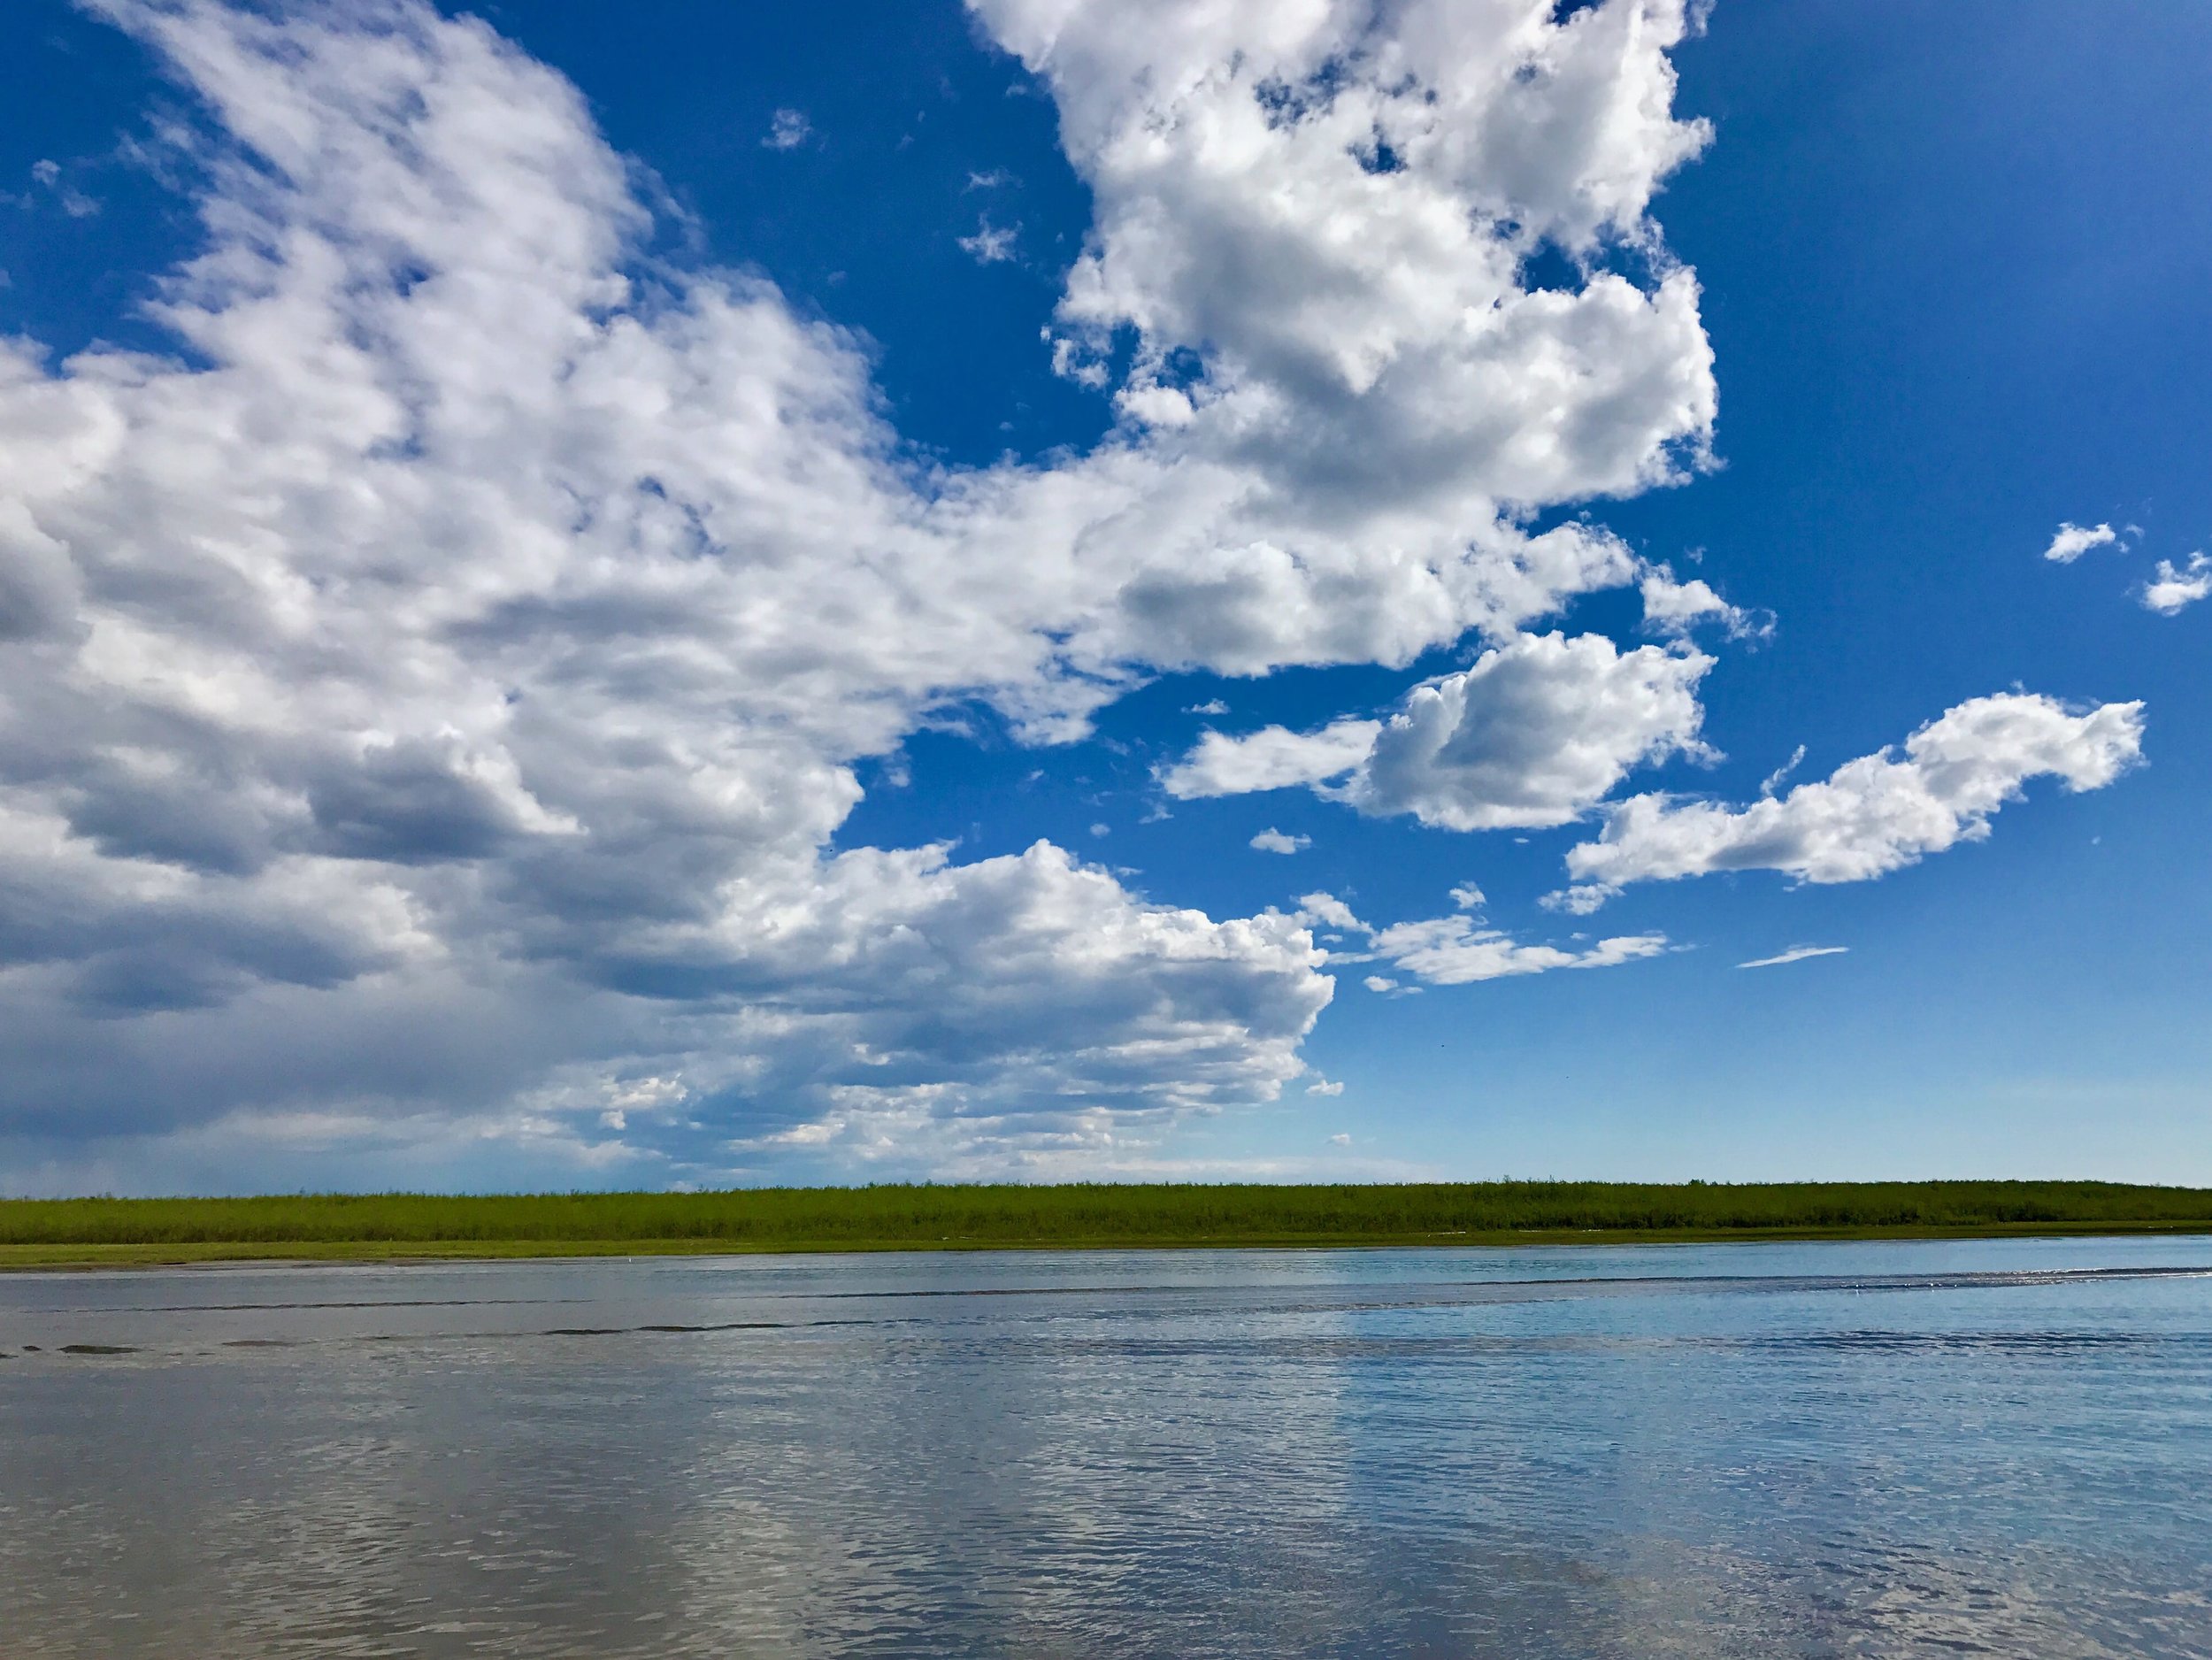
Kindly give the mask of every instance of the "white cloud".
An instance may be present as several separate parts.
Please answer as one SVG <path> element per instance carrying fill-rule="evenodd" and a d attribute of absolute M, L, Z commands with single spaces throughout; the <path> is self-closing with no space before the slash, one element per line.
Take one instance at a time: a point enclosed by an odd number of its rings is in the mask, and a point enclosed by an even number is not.
<path fill-rule="evenodd" d="M 1455 908 L 1463 911 L 1477 911 L 1486 903 L 1486 896 L 1479 887 L 1471 882 L 1454 886 L 1448 892 Z"/>
<path fill-rule="evenodd" d="M 2168 559 L 2159 560 L 2154 579 L 2146 586 L 2140 597 L 2145 607 L 2161 615 L 2174 616 L 2187 606 L 2212 595 L 2212 559 L 2202 552 L 2193 553 L 2185 567 L 2177 568 Z"/>
<path fill-rule="evenodd" d="M 1889 749 L 1849 762 L 1828 778 L 1740 808 L 1640 795 L 1612 809 L 1600 840 L 1570 849 L 1567 865 L 1575 880 L 1610 886 L 1733 870 L 1772 868 L 1816 884 L 1863 880 L 1916 863 L 1924 855 L 1988 835 L 1990 818 L 2032 778 L 2055 775 L 2073 792 L 2103 788 L 2139 757 L 2143 719 L 2140 703 L 2108 703 L 2078 714 L 2048 697 L 2008 694 L 1970 700 L 1912 734 L 1900 756 Z"/>
<path fill-rule="evenodd" d="M 1578 594 L 1637 580 L 1627 549 L 1579 519 L 1532 535 L 1525 509 L 1641 489 L 1701 465 L 1715 402 L 1696 288 L 1645 216 L 1658 183 L 1706 138 L 1670 114 L 1680 5 L 1612 0 L 1556 21 L 1549 0 L 1277 9 L 993 0 L 978 12 L 1048 83 L 1099 218 L 1059 310 L 1060 361 L 1103 386 L 1115 330 L 1137 341 L 1118 430 L 1088 454 L 963 472 L 902 447 L 855 336 L 800 316 L 760 277 L 658 263 L 638 282 L 650 217 L 575 89 L 474 21 L 406 0 L 339 0 L 311 9 L 96 0 L 157 50 L 207 109 L 202 250 L 160 292 L 178 361 L 97 348 L 56 365 L 19 341 L 0 349 L 0 1045 L 12 1058 L 7 1134 L 57 1146 L 117 1132 L 427 1149 L 500 1146 L 577 1168 L 703 1177 L 771 1157 L 943 1169 L 1130 1167 L 1166 1115 L 1276 1097 L 1332 985 L 1302 926 L 1152 905 L 1056 849 L 956 866 L 941 851 L 830 850 L 872 762 L 955 698 L 987 700 L 1032 742 L 1076 736 L 1098 706 L 1156 672 L 1411 660 L 1476 628 L 1504 642 Z M 1579 799 L 1628 736 L 1600 737 L 1569 765 L 1523 769 L 1534 806 L 1442 765 L 1408 799 L 1478 817 Z M 1527 260 L 1548 242 L 1589 262 L 1562 288 L 1525 288 Z M 1287 734 L 1286 782 L 1329 778 L 1313 739 Z M 1662 703 L 1688 657 L 1630 672 Z M 1356 765 L 1380 728 L 1364 721 L 1333 740 Z M 1618 696 L 1617 662 L 1578 646 L 1575 659 Z M 763 142 L 789 149 L 810 129 L 788 110 Z M 1203 354 L 1195 378 L 1163 378 L 1179 350 Z"/>
<path fill-rule="evenodd" d="M 1310 838 L 1302 834 L 1288 834 L 1271 826 L 1251 837 L 1249 844 L 1254 849 L 1285 855 L 1294 855 L 1311 846 Z"/>
<path fill-rule="evenodd" d="M 810 122 L 803 112 L 795 109 L 782 108 L 774 111 L 768 134 L 760 140 L 763 148 L 781 151 L 793 150 L 804 143 L 812 133 Z"/>
<path fill-rule="evenodd" d="M 1366 933 L 1365 926 L 1342 901 L 1325 892 L 1317 892 L 1301 895 L 1295 919 L 1307 926 L 1318 926 L 1342 932 Z"/>
<path fill-rule="evenodd" d="M 1304 1090 L 1307 1095 L 1325 1097 L 1337 1097 L 1343 1095 L 1345 1086 L 1341 1080 L 1332 1081 L 1325 1079 L 1317 1079 Z"/>
<path fill-rule="evenodd" d="M 1651 934 L 1608 938 L 1584 950 L 1571 951 L 1547 945 L 1524 945 L 1463 914 L 1429 920 L 1402 923 L 1376 931 L 1372 949 L 1400 969 L 1432 984 L 1454 985 L 1567 969 L 1605 967 L 1657 955 L 1667 948 L 1663 935 Z"/>
<path fill-rule="evenodd" d="M 1710 434 L 1711 367 L 1687 273 L 1668 270 L 1648 292 L 1601 271 L 1571 289 L 1523 289 L 1523 262 L 1546 242 L 1593 256 L 1610 239 L 1656 247 L 1645 211 L 1662 178 L 1703 147 L 1707 128 L 1671 118 L 1672 70 L 1665 54 L 1686 29 L 1685 7 L 1662 0 L 1615 0 L 1557 23 L 1548 4 L 1468 4 L 1429 0 L 1388 10 L 1324 2 L 1263 14 L 1227 4 L 1068 5 L 1064 0 L 976 0 L 987 26 L 1053 88 L 1068 154 L 1097 204 L 1094 244 L 1071 272 L 1060 312 L 1071 365 L 1101 363 L 1115 329 L 1138 330 L 1138 376 L 1154 373 L 1174 347 L 1207 348 L 1206 440 L 1269 439 L 1285 482 L 1302 477 L 1306 494 L 1394 489 L 1409 506 L 1475 489 L 1521 503 L 1631 490 L 1675 475 Z"/>
<path fill-rule="evenodd" d="M 1409 813 L 1424 823 L 1460 830 L 1548 826 L 1571 821 L 1610 790 L 1631 767 L 1680 753 L 1702 756 L 1695 687 L 1714 661 L 1703 655 L 1644 646 L 1623 654 L 1604 636 L 1554 634 L 1525 635 L 1483 655 L 1471 668 L 1417 687 L 1378 734 L 1372 750 L 1342 790 L 1343 798 L 1370 814 Z"/>
<path fill-rule="evenodd" d="M 1702 147 L 1705 128 L 1672 119 L 1670 50 L 1686 27 L 1680 4 L 1613 0 L 1556 22 L 1548 0 L 1470 7 L 1439 0 L 1381 10 L 1343 2 L 1261 12 L 1226 4 L 1082 6 L 1062 0 L 979 0 L 978 15 L 1053 90 L 1068 157 L 1091 189 L 1097 222 L 1062 298 L 1056 362 L 1087 384 L 1108 385 L 1117 335 L 1137 342 L 1118 403 L 1133 429 L 1066 477 L 1059 502 L 1110 493 L 1118 541 L 1149 552 L 1100 626 L 1071 641 L 1073 651 L 1247 674 L 1291 662 L 1407 661 L 1472 627 L 1505 634 L 1580 592 L 1633 580 L 1636 563 L 1616 538 L 1578 521 L 1527 535 L 1517 506 L 1629 492 L 1679 477 L 1701 460 L 1714 414 L 1711 361 L 1691 275 L 1668 260 L 1645 211 L 1662 178 Z M 1528 258 L 1549 242 L 1589 257 L 1592 273 L 1554 289 L 1523 287 Z M 1644 288 L 1605 270 L 1604 249 L 1623 243 L 1653 257 Z M 1167 372 L 1195 352 L 1200 373 Z"/>
<path fill-rule="evenodd" d="M 1362 953 L 1326 952 L 1330 962 L 1385 958 L 1394 969 L 1432 985 L 1455 985 L 1568 969 L 1610 966 L 1660 954 L 1668 948 L 1663 935 L 1613 936 L 1581 951 L 1517 942 L 1463 908 L 1455 915 L 1375 927 L 1360 921 L 1342 902 L 1327 894 L 1305 895 L 1293 920 L 1304 923 L 1325 922 L 1342 932 L 1365 935 L 1369 949 Z M 1378 992 L 1398 991 L 1400 980 L 1377 973 L 1363 980 L 1368 989 Z"/>
<path fill-rule="evenodd" d="M 67 216 L 73 219 L 84 219 L 96 216 L 101 211 L 101 204 L 66 179 L 60 165 L 49 158 L 34 162 L 31 171 L 35 182 L 51 196 Z"/>
<path fill-rule="evenodd" d="M 1179 798 L 1210 797 L 1317 784 L 1343 775 L 1367 759 L 1381 724 L 1371 720 L 1346 720 L 1313 734 L 1299 734 L 1274 726 L 1239 738 L 1209 730 L 1187 757 L 1160 772 L 1160 782 L 1169 794 Z"/>
<path fill-rule="evenodd" d="M 1556 912 L 1577 916 L 1593 915 L 1617 893 L 1617 889 L 1601 884 L 1581 884 L 1547 893 L 1540 897 L 1538 903 L 1544 909 Z"/>
<path fill-rule="evenodd" d="M 972 234 L 956 239 L 958 246 L 979 264 L 985 265 L 1012 261 L 1020 227 L 1018 224 L 1010 227 L 995 227 L 987 217 L 979 219 L 977 231 Z"/>
<path fill-rule="evenodd" d="M 1202 703 L 1185 707 L 1184 713 L 1209 717 L 1217 717 L 1226 715 L 1229 711 L 1229 707 L 1222 699 L 1215 698 Z"/>
<path fill-rule="evenodd" d="M 1812 958 L 1847 953 L 1849 948 L 1838 946 L 1793 946 L 1777 955 L 1740 963 L 1737 967 L 1749 969 L 1787 964 Z"/>
<path fill-rule="evenodd" d="M 1417 685 L 1386 721 L 1345 719 L 1308 734 L 1272 726 L 1240 738 L 1209 732 L 1187 757 L 1162 773 L 1163 786 L 1178 796 L 1210 795 L 1302 785 L 1373 815 L 1410 814 L 1424 823 L 1460 830 L 1555 826 L 1580 817 L 1633 767 L 1680 753 L 1704 758 L 1695 688 L 1714 660 L 1693 650 L 1643 646 L 1623 654 L 1604 635 L 1522 635 L 1485 653 L 1471 668 Z"/>
<path fill-rule="evenodd" d="M 1330 1144 L 1337 1147 L 1348 1148 L 1352 1142 L 1352 1138 L 1348 1133 L 1340 1133 L 1330 1137 Z"/>
<path fill-rule="evenodd" d="M 2089 550 L 2119 542 L 2120 535 L 2109 524 L 2102 523 L 2085 528 L 2067 521 L 2055 534 L 2043 556 L 2047 560 L 2062 564 L 2071 563 Z"/>
<path fill-rule="evenodd" d="M 1686 636 L 1698 624 L 1709 620 L 1719 623 L 1730 639 L 1770 637 L 1774 625 L 1770 616 L 1755 615 L 1726 601 L 1702 579 L 1678 581 L 1667 564 L 1654 564 L 1644 568 L 1639 585 L 1646 626 L 1651 631 L 1676 637 Z"/>
<path fill-rule="evenodd" d="M 1801 743 L 1795 747 L 1789 758 L 1761 782 L 1760 793 L 1763 797 L 1773 795 L 1802 763 L 1808 752 L 1806 745 Z"/>

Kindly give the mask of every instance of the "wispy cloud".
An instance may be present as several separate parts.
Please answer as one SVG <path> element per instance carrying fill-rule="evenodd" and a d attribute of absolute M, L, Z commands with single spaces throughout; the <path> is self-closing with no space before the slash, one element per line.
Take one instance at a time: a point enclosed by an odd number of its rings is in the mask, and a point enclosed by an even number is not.
<path fill-rule="evenodd" d="M 1747 961 L 1736 965 L 1740 968 L 1757 968 L 1781 965 L 1816 957 L 1847 953 L 1849 948 L 1839 946 L 1819 946 L 1802 945 L 1792 947 L 1775 956 Z"/>
<path fill-rule="evenodd" d="M 762 147 L 779 151 L 787 151 L 799 147 L 811 135 L 813 130 L 807 116 L 797 109 L 783 108 L 774 111 L 768 134 L 761 141 Z"/>
<path fill-rule="evenodd" d="M 1249 846 L 1256 850 L 1287 855 L 1296 854 L 1311 845 L 1310 838 L 1305 835 L 1287 834 L 1271 826 L 1250 838 Z"/>
<path fill-rule="evenodd" d="M 1014 257 L 1015 246 L 1020 227 L 1018 224 L 1010 227 L 993 226 L 987 216 L 979 220 L 978 229 L 974 234 L 957 239 L 959 247 L 979 263 L 986 265 L 1010 261 Z"/>

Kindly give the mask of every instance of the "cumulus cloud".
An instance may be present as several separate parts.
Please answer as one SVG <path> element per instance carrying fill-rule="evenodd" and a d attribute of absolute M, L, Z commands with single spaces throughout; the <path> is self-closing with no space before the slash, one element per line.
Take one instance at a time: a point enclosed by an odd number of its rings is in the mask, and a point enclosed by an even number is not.
<path fill-rule="evenodd" d="M 1812 958 L 1847 953 L 1849 948 L 1839 946 L 1817 946 L 1801 945 L 1789 948 L 1779 954 L 1738 964 L 1739 968 L 1752 969 L 1788 964 Z"/>
<path fill-rule="evenodd" d="M 2154 577 L 2144 588 L 2140 599 L 2146 608 L 2160 615 L 2171 616 L 2212 594 L 2212 559 L 2201 551 L 2191 555 L 2185 565 L 2177 568 L 2171 561 L 2162 558 L 2157 565 Z"/>
<path fill-rule="evenodd" d="M 2139 757 L 2144 719 L 2140 703 L 2107 703 L 2078 713 L 2049 697 L 2009 693 L 1968 701 L 1910 734 L 1902 747 L 1849 761 L 1828 778 L 1740 808 L 1640 795 L 1613 807 L 1600 839 L 1570 849 L 1567 866 L 1577 881 L 1616 888 L 1631 881 L 1674 879 L 1725 870 L 1772 869 L 1816 884 L 1864 880 L 1915 863 L 1927 854 L 1989 835 L 1991 817 L 2032 779 L 2051 775 L 2076 792 L 2104 788 Z"/>
<path fill-rule="evenodd" d="M 1209 730 L 1186 758 L 1163 770 L 1159 780 L 1169 795 L 1182 798 L 1202 798 L 1249 793 L 1299 786 L 1315 786 L 1340 778 L 1363 763 L 1371 752 L 1381 723 L 1370 720 L 1346 720 L 1313 733 L 1301 734 L 1276 726 L 1239 737 Z"/>
<path fill-rule="evenodd" d="M 1099 219 L 1061 304 L 1054 351 L 1066 373 L 1109 388 L 1116 332 L 1137 342 L 1117 393 L 1124 424 L 1087 455 L 955 471 L 902 446 L 855 337 L 800 315 L 757 276 L 640 261 L 650 217 L 574 88 L 476 22 L 409 0 L 340 0 L 313 10 L 101 0 L 95 8 L 150 42 L 201 104 L 202 251 L 165 280 L 153 310 L 180 356 L 0 349 L 0 1041 L 12 1059 L 7 1134 L 63 1141 L 125 1128 L 541 1146 L 575 1164 L 705 1176 L 795 1156 L 970 1170 L 1130 1150 L 1175 1114 L 1276 1096 L 1332 987 L 1303 923 L 1211 918 L 1144 901 L 1057 849 L 958 865 L 941 849 L 830 851 L 872 760 L 950 703 L 984 699 L 1033 742 L 1079 736 L 1096 708 L 1156 672 L 1410 660 L 1475 628 L 1504 643 L 1436 700 L 1467 705 L 1396 740 L 1392 798 L 1446 821 L 1556 822 L 1618 765 L 1692 743 L 1696 655 L 1523 642 L 1524 625 L 1638 570 L 1618 540 L 1580 520 L 1530 534 L 1525 509 L 1665 483 L 1701 464 L 1715 400 L 1694 277 L 1670 261 L 1647 212 L 1662 180 L 1706 139 L 1670 112 L 1680 4 L 1613 0 L 1556 19 L 1548 0 L 1283 9 L 989 0 L 976 11 L 1049 86 Z M 1381 723 L 1356 721 L 1323 742 L 1217 741 L 1221 776 L 1325 781 L 1380 754 Z M 1478 706 L 1523 680 L 1593 716 L 1558 765 L 1516 763 Z M 1530 287 L 1530 260 L 1548 247 L 1577 262 L 1564 287 Z M 791 149 L 810 129 L 788 110 L 763 142 Z M 1595 677 L 1586 698 L 1542 670 L 1555 661 Z M 1409 949 L 1492 949 L 1471 934 Z"/>
<path fill-rule="evenodd" d="M 1615 537 L 1578 521 L 1529 536 L 1516 507 L 1626 492 L 1679 478 L 1701 463 L 1711 433 L 1715 391 L 1693 276 L 1669 260 L 1647 211 L 1663 178 L 1703 146 L 1706 128 L 1672 118 L 1670 50 L 1688 27 L 1681 4 L 1617 0 L 1557 19 L 1547 0 L 1469 5 L 1438 0 L 1380 10 L 1346 0 L 1262 13 L 1227 4 L 1069 5 L 1062 0 L 977 0 L 982 21 L 1052 89 L 1067 156 L 1091 189 L 1097 221 L 1061 301 L 1055 358 L 1064 373 L 1103 388 L 1117 373 L 1132 443 L 1180 464 L 1121 510 L 1121 535 L 1156 549 L 1095 643 L 1158 663 L 1253 673 L 1286 662 L 1407 661 L 1472 627 L 1505 634 L 1578 593 L 1632 580 L 1635 563 Z M 1532 258 L 1563 248 L 1583 265 L 1566 287 L 1531 286 Z M 1112 445 L 1079 474 L 1090 484 L 1126 476 L 1130 455 Z M 1641 287 L 1606 264 L 1621 249 L 1653 276 Z M 1115 340 L 1136 342 L 1125 372 Z"/>
<path fill-rule="evenodd" d="M 1419 685 L 1378 732 L 1372 749 L 1342 790 L 1343 797 L 1367 814 L 1410 814 L 1424 823 L 1460 830 L 1548 826 L 1570 822 L 1610 790 L 1632 767 L 1681 753 L 1702 755 L 1696 686 L 1714 660 L 1701 654 L 1642 647 L 1623 654 L 1603 635 L 1527 635 L 1486 652 L 1468 670 Z"/>
<path fill-rule="evenodd" d="M 1703 580 L 1678 580 L 1665 563 L 1645 566 L 1639 586 L 1646 627 L 1652 632 L 1677 637 L 1686 635 L 1699 624 L 1709 621 L 1719 625 L 1730 639 L 1768 638 L 1774 633 L 1771 616 L 1755 614 L 1726 601 Z"/>
<path fill-rule="evenodd" d="M 2088 551 L 2118 542 L 2121 535 L 2108 524 L 2103 523 L 2085 527 L 2065 522 L 2055 534 L 2042 556 L 2047 560 L 2062 564 L 2071 563 Z"/>
<path fill-rule="evenodd" d="M 1678 476 L 1709 437 L 1715 396 L 1692 277 L 1670 268 L 1647 290 L 1599 267 L 1609 245 L 1659 248 L 1646 211 L 1663 177 L 1704 146 L 1709 130 L 1671 115 L 1674 73 L 1666 54 L 1688 27 L 1685 6 L 1657 0 L 1595 5 L 1559 20 L 1549 4 L 1425 0 L 1384 12 L 1345 0 L 1260 13 L 1224 5 L 1072 6 L 1057 0 L 975 0 L 986 24 L 1054 90 L 1068 157 L 1093 189 L 1098 220 L 1060 308 L 1064 364 L 1075 374 L 1102 373 L 1117 330 L 1138 332 L 1137 376 L 1162 376 L 1177 347 L 1207 349 L 1198 423 L 1206 443 L 1269 442 L 1271 473 L 1317 498 L 1371 492 L 1386 478 L 1409 510 L 1476 490 L 1518 503 L 1625 491 Z M 1573 288 L 1525 288 L 1526 262 L 1547 244 L 1591 262 Z"/>
<path fill-rule="evenodd" d="M 1310 838 L 1302 834 L 1286 834 L 1271 826 L 1253 835 L 1249 843 L 1253 849 L 1285 855 L 1294 855 L 1311 845 Z"/>
<path fill-rule="evenodd" d="M 1424 682 L 1384 721 L 1346 719 L 1307 734 L 1273 726 L 1239 738 L 1210 732 L 1187 757 L 1162 773 L 1163 787 L 1179 796 L 1214 795 L 1302 785 L 1373 815 L 1410 814 L 1423 823 L 1459 830 L 1545 827 L 1572 821 L 1612 789 L 1632 767 L 1681 754 L 1704 757 L 1695 688 L 1714 659 L 1692 650 L 1645 646 L 1623 653 L 1604 635 L 1522 635 L 1484 653 L 1470 669 Z"/>

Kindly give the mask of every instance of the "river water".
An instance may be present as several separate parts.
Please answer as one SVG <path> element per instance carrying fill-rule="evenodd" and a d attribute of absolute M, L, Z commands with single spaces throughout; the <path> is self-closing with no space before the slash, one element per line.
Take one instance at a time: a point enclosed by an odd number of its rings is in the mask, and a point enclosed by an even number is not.
<path fill-rule="evenodd" d="M 0 1655 L 43 1656 L 2212 1656 L 2212 1239 L 1411 1250 L 914 1255 L 287 1267 L 0 1277 Z"/>

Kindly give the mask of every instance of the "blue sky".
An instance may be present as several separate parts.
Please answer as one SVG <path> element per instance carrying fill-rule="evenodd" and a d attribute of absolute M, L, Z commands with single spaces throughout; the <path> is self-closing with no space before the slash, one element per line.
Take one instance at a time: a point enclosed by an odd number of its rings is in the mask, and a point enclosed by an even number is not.
<path fill-rule="evenodd" d="M 2200 94 L 2212 20 L 2168 7 L 1717 5 L 1701 27 L 1666 4 L 1153 9 L 1143 29 L 1043 0 L 768 12 L 669 4 L 230 7 L 28 4 L 15 19 L 0 121 L 0 974 L 8 978 L 0 1188 L 620 1185 L 899 1178 L 2062 1175 L 2210 1182 L 2205 646 L 2212 415 L 2212 117 Z M 2046 557 L 2064 526 L 2111 533 L 2069 559 Z"/>

